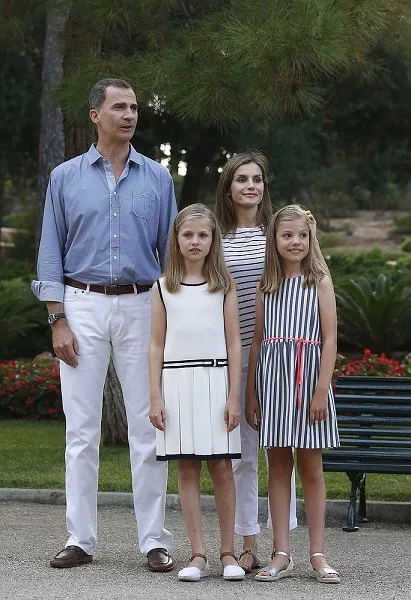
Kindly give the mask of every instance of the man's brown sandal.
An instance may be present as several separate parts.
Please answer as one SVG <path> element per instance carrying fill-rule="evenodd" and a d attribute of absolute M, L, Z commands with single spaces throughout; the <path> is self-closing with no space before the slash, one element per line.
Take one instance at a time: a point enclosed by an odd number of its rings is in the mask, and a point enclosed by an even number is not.
<path fill-rule="evenodd" d="M 251 549 L 246 549 L 241 552 L 238 560 L 239 566 L 243 568 L 246 573 L 250 573 L 252 570 L 260 567 L 260 562 L 254 551 Z M 250 563 L 249 557 L 253 558 L 250 566 Z M 243 557 L 246 557 L 246 559 L 242 560 Z"/>
<path fill-rule="evenodd" d="M 167 549 L 163 548 L 154 548 L 147 553 L 147 558 L 148 562 L 147 565 L 149 569 L 154 572 L 169 572 L 174 568 L 174 564 L 172 559 Z"/>

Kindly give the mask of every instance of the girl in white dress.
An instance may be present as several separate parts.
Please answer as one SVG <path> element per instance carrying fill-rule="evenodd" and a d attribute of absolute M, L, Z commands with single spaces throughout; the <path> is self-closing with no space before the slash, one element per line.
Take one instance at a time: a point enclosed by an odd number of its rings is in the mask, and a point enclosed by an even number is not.
<path fill-rule="evenodd" d="M 224 262 L 219 228 L 212 212 L 202 204 L 194 204 L 183 209 L 177 216 L 170 236 L 169 255 L 164 276 L 153 286 L 152 307 L 152 331 L 149 355 L 150 379 L 150 420 L 157 429 L 157 460 L 177 460 L 180 501 L 191 544 L 192 554 L 189 566 L 177 573 L 181 581 L 196 581 L 210 574 L 201 527 L 200 496 L 200 481 L 201 461 L 206 460 L 209 473 L 213 483 L 221 536 L 220 555 L 225 580 L 243 579 L 245 575 L 234 554 L 234 533 L 235 491 L 231 459 L 240 457 L 240 401 L 241 348 L 236 290 Z"/>

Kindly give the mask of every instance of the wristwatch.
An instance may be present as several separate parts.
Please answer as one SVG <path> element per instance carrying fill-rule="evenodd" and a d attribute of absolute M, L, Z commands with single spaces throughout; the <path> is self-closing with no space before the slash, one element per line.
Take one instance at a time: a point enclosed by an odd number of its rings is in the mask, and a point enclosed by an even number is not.
<path fill-rule="evenodd" d="M 58 319 L 66 318 L 66 316 L 65 314 L 61 312 L 61 313 L 48 314 L 48 323 L 49 325 L 53 325 Z"/>

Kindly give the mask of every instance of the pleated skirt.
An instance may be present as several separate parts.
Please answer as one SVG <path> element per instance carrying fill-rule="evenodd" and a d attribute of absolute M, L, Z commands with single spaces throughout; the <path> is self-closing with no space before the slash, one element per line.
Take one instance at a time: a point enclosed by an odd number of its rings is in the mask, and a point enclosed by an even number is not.
<path fill-rule="evenodd" d="M 156 429 L 156 460 L 193 459 L 203 460 L 218 459 L 232 459 L 241 457 L 240 427 L 238 427 L 228 434 L 224 417 L 224 412 L 228 391 L 228 372 L 227 367 L 185 367 L 187 368 L 164 369 L 162 375 L 162 392 L 165 409 L 165 433 Z"/>

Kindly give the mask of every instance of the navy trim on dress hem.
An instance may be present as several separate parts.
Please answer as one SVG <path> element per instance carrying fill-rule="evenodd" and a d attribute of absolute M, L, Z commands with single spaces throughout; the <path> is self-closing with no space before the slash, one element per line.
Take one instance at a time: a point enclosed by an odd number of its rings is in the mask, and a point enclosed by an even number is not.
<path fill-rule="evenodd" d="M 190 454 L 177 454 L 161 456 L 156 456 L 156 461 L 181 460 L 185 460 L 183 459 L 192 460 L 206 460 L 237 459 L 241 459 L 241 453 L 225 453 L 223 454 L 204 455 Z"/>

